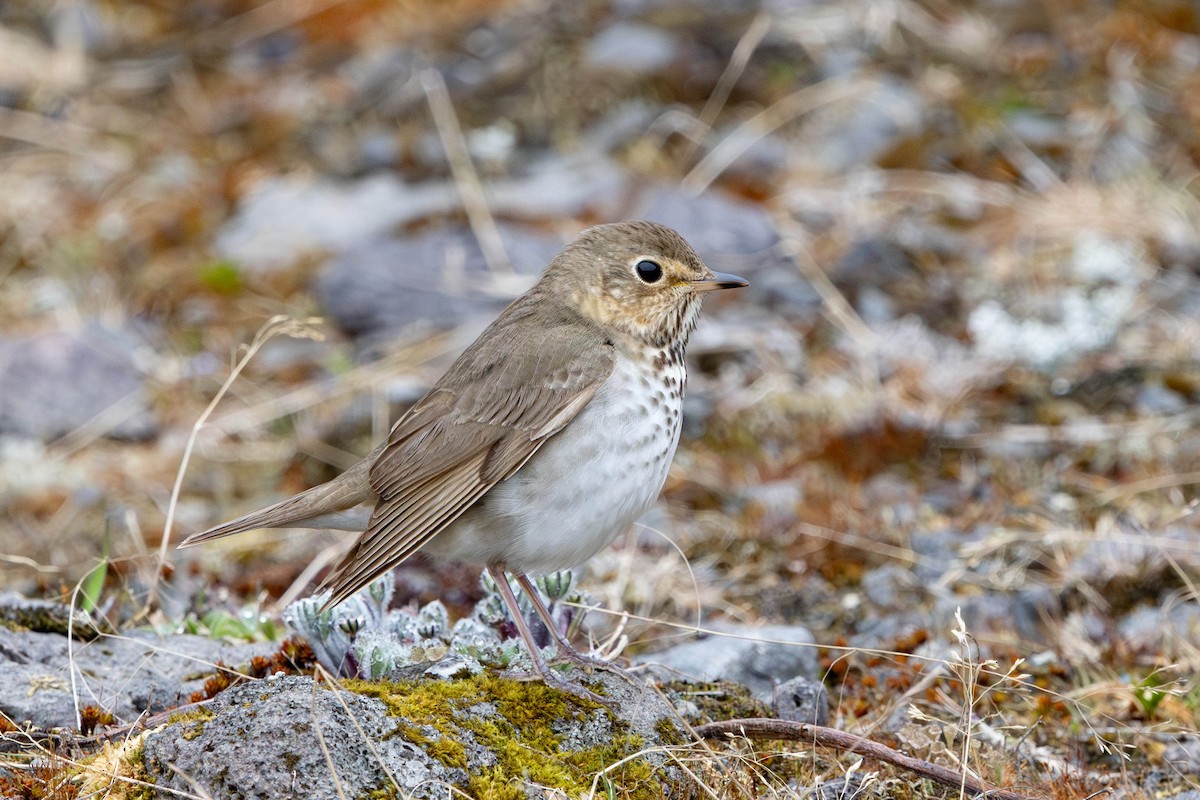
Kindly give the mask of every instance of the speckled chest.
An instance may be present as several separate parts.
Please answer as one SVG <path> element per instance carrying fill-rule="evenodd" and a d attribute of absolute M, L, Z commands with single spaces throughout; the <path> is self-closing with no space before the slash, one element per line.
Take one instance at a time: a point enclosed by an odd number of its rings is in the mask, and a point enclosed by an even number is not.
<path fill-rule="evenodd" d="M 663 484 L 678 441 L 686 370 L 681 348 L 645 348 L 635 352 L 619 354 L 609 378 L 582 412 L 531 459 L 529 479 L 546 478 L 548 504 L 574 507 L 583 502 L 588 511 L 574 514 L 579 526 L 605 530 L 620 528 L 610 535 L 615 536 L 654 502 Z"/>
<path fill-rule="evenodd" d="M 431 545 L 444 544 L 458 559 L 502 562 L 519 571 L 541 572 L 572 567 L 585 561 L 620 535 L 658 498 L 679 439 L 682 399 L 686 376 L 682 347 L 620 351 L 612 372 L 590 403 L 559 433 L 550 439 L 515 475 L 495 487 L 447 538 L 443 533 Z"/>

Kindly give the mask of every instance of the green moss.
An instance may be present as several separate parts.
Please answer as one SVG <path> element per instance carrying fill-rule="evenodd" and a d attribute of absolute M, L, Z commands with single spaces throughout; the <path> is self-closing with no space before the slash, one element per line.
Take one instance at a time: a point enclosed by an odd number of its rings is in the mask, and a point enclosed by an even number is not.
<path fill-rule="evenodd" d="M 662 718 L 655 725 L 655 730 L 660 742 L 664 745 L 679 746 L 689 743 L 689 740 L 674 722 L 667 718 Z"/>
<path fill-rule="evenodd" d="M 535 682 L 521 682 L 486 674 L 459 681 L 415 681 L 371 683 L 354 679 L 343 683 L 348 690 L 381 700 L 394 716 L 403 720 L 396 734 L 424 748 L 425 752 L 447 767 L 466 769 L 468 760 L 464 739 L 493 752 L 498 763 L 469 775 L 469 795 L 482 800 L 526 800 L 525 786 L 532 784 L 556 788 L 576 797 L 590 790 L 597 774 L 644 748 L 644 739 L 628 732 L 625 724 L 609 715 L 614 735 L 598 746 L 582 750 L 562 750 L 562 739 L 555 726 L 563 720 L 583 721 L 603 707 Z M 639 758 L 628 761 L 604 776 L 621 797 L 636 800 L 662 797 L 664 777 L 651 762 Z M 495 714 L 478 713 L 474 708 L 486 703 L 497 709 Z M 671 726 L 674 738 L 683 737 Z"/>
<path fill-rule="evenodd" d="M 186 740 L 193 740 L 203 733 L 205 723 L 216 716 L 215 712 L 207 708 L 201 707 L 182 712 L 176 712 L 168 717 L 168 724 L 174 724 L 178 723 L 185 724 L 191 722 L 196 723 L 181 732 L 181 736 Z"/>

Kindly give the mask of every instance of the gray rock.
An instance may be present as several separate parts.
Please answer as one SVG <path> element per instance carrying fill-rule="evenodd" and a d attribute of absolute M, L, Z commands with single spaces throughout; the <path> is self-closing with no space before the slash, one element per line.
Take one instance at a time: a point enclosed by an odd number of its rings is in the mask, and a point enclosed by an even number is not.
<path fill-rule="evenodd" d="M 615 70 L 637 74 L 653 74 L 665 68 L 675 60 L 679 49 L 676 38 L 666 31 L 652 26 L 633 22 L 619 21 L 599 32 L 589 41 L 585 49 L 585 61 L 587 66 L 598 69 Z"/>
<path fill-rule="evenodd" d="M 1139 417 L 1165 416 L 1182 412 L 1188 407 L 1188 401 L 1184 396 L 1158 383 L 1153 383 L 1139 387 L 1135 400 L 1135 411 Z"/>
<path fill-rule="evenodd" d="M 1200 735 L 1189 735 L 1183 734 L 1164 749 L 1161 757 L 1164 766 L 1180 774 L 1191 775 L 1200 775 Z"/>
<path fill-rule="evenodd" d="M 771 186 L 778 185 L 788 173 L 789 160 L 794 147 L 803 145 L 778 134 L 760 135 L 756 132 L 752 141 L 744 145 L 745 149 L 735 156 L 721 172 L 723 178 L 737 177 L 743 182 L 758 182 Z M 746 141 L 747 134 L 739 130 L 741 123 L 732 123 L 712 133 L 711 141 L 721 142 L 736 136 L 732 141 Z"/>
<path fill-rule="evenodd" d="M 529 691 L 529 700 L 491 698 L 483 688 L 489 683 L 418 682 L 399 702 L 428 687 L 454 688 L 431 709 L 428 704 L 414 707 L 425 718 L 407 718 L 377 697 L 332 689 L 307 677 L 283 677 L 239 685 L 221 694 L 209 708 L 215 716 L 183 720 L 148 735 L 143 748 L 146 769 L 159 788 L 202 793 L 217 800 L 242 797 L 334 799 L 340 797 L 363 797 L 375 790 L 393 787 L 400 796 L 419 798 L 446 797 L 447 784 L 465 790 L 470 776 L 496 775 L 507 785 L 521 777 L 521 766 L 511 763 L 511 742 L 519 743 L 522 757 L 561 764 L 572 755 L 603 747 L 607 757 L 618 736 L 632 734 L 642 738 L 647 752 L 640 757 L 660 771 L 664 785 L 681 785 L 684 777 L 649 750 L 660 743 L 663 721 L 672 718 L 672 708 L 650 688 L 604 670 L 588 676 L 578 672 L 573 678 L 598 683 L 619 705 L 615 712 L 579 705 L 568 697 L 549 724 L 526 704 L 550 698 L 539 684 L 509 684 L 511 692 Z M 537 750 L 549 734 L 555 742 L 551 753 Z M 620 774 L 613 772 L 614 783 L 619 785 Z"/>
<path fill-rule="evenodd" d="M 893 649 L 897 640 L 921 629 L 944 630 L 945 626 L 937 629 L 925 611 L 914 611 L 892 610 L 890 614 L 858 612 L 856 632 L 851 638 L 851 644 L 855 647 L 867 649 Z M 852 607 L 856 609 L 862 608 L 861 599 L 854 595 L 843 595 L 843 601 L 855 601 Z M 945 615 L 943 612 L 936 621 L 943 624 Z M 950 613 L 952 619 L 953 608 Z"/>
<path fill-rule="evenodd" d="M 759 699 L 770 700 L 777 685 L 798 675 L 816 677 L 819 673 L 814 638 L 809 630 L 801 626 L 785 625 L 770 625 L 759 627 L 727 625 L 713 625 L 720 634 L 681 644 L 664 651 L 638 660 L 643 663 L 652 664 L 655 672 L 665 679 L 677 676 L 701 681 L 726 680 L 742 684 L 750 688 Z"/>
<path fill-rule="evenodd" d="M 341 252 L 376 237 L 396 227 L 438 212 L 446 212 L 459 206 L 454 186 L 444 183 L 411 185 L 388 173 L 379 173 L 358 180 L 345 182 L 275 178 L 264 180 L 242 199 L 238 213 L 217 233 L 216 246 L 221 255 L 236 260 L 248 269 L 260 271 L 285 268 L 302 255 L 317 252 Z"/>
<path fill-rule="evenodd" d="M 816 800 L 851 800 L 872 795 L 871 783 L 867 782 L 864 773 L 856 772 L 821 783 L 812 788 L 811 793 L 806 792 L 803 796 Z"/>
<path fill-rule="evenodd" d="M 179 722 L 146 737 L 143 754 L 146 769 L 161 789 L 193 792 L 200 787 L 211 798 L 253 797 L 262 799 L 303 797 L 312 800 L 339 800 L 338 786 L 346 797 L 361 797 L 386 783 L 388 769 L 408 795 L 423 785 L 428 788 L 412 797 L 433 797 L 433 784 L 452 780 L 452 772 L 396 733 L 400 721 L 389 717 L 383 702 L 348 692 L 334 693 L 305 677 L 283 677 L 240 685 L 221 694 L 212 708 L 216 715 L 212 719 Z M 321 748 L 318 732 L 328 750 L 328 759 Z"/>
<path fill-rule="evenodd" d="M 761 510 L 762 518 L 759 524 L 765 529 L 774 526 L 782 526 L 794 523 L 797 518 L 797 512 L 803 501 L 803 490 L 794 479 L 753 483 L 736 490 L 738 499 L 754 506 Z"/>
<path fill-rule="evenodd" d="M 796 677 L 775 687 L 773 701 L 773 707 L 777 717 L 791 721 L 822 726 L 827 725 L 830 717 L 828 692 L 822 682 L 804 677 Z"/>
<path fill-rule="evenodd" d="M 524 166 L 511 177 L 487 182 L 485 189 L 489 206 L 496 213 L 519 218 L 552 218 L 577 217 L 589 212 L 601 219 L 609 219 L 618 212 L 630 178 L 622 167 L 606 155 L 593 148 L 583 148 L 567 155 L 552 150 L 528 158 Z"/>
<path fill-rule="evenodd" d="M 916 531 L 912 535 L 910 545 L 917 556 L 917 561 L 913 568 L 914 575 L 926 586 L 932 586 L 941 578 L 957 563 L 959 547 L 963 536 L 957 531 L 943 529 L 939 530 Z"/>
<path fill-rule="evenodd" d="M 76 332 L 55 331 L 23 338 L 0 341 L 0 387 L 0 431 L 38 438 L 48 442 L 89 423 L 97 425 L 108 436 L 125 439 L 145 439 L 155 434 L 157 425 L 150 413 L 142 376 L 136 364 L 133 337 L 92 322 Z"/>
<path fill-rule="evenodd" d="M 80 609 L 75 610 L 73 623 L 70 606 L 59 602 L 33 598 L 26 598 L 14 592 L 6 592 L 0 595 L 0 623 L 13 629 L 23 628 L 40 633 L 55 633 L 66 636 L 70 631 L 79 639 L 90 639 L 99 632 L 99 626 L 89 613 Z"/>
<path fill-rule="evenodd" d="M 1068 119 L 1061 115 L 1053 115 L 1038 111 L 1020 109 L 1010 112 L 1005 119 L 1005 124 L 1009 131 L 1026 146 L 1037 150 L 1069 146 L 1073 138 L 1080 136 L 1081 132 L 1071 130 Z"/>
<path fill-rule="evenodd" d="M 885 290 L 898 280 L 915 274 L 914 267 L 906 252 L 891 241 L 883 237 L 870 236 L 854 242 L 845 253 L 830 269 L 830 278 L 842 291 L 852 295 L 866 287 Z"/>
<path fill-rule="evenodd" d="M 1115 531 L 1119 535 L 1088 540 L 1067 566 L 1066 573 L 1070 579 L 1085 581 L 1094 586 L 1102 587 L 1111 582 L 1122 582 L 1174 568 L 1176 562 L 1186 569 L 1200 567 L 1200 555 L 1192 549 L 1195 533 L 1187 526 L 1170 525 L 1152 535 L 1134 525 L 1127 525 Z M 1164 552 L 1171 552 L 1175 562 L 1165 557 Z"/>
<path fill-rule="evenodd" d="M 902 607 L 910 607 L 927 595 L 924 587 L 911 570 L 895 564 L 888 564 L 870 570 L 863 575 L 861 582 L 861 590 L 876 609 L 887 611 Z"/>
<path fill-rule="evenodd" d="M 860 316 L 868 325 L 873 327 L 882 325 L 893 321 L 896 316 L 895 304 L 889 295 L 874 287 L 868 286 L 862 288 L 857 294 L 854 306 Z"/>
<path fill-rule="evenodd" d="M 1172 646 L 1172 642 L 1200 641 L 1200 606 L 1194 603 L 1173 603 L 1165 606 L 1143 605 L 1132 610 L 1117 623 L 1117 633 L 1132 652 L 1156 652 Z"/>
<path fill-rule="evenodd" d="M 1013 628 L 1022 641 L 1041 643 L 1047 645 L 1054 644 L 1058 637 L 1055 624 L 1049 621 L 1061 619 L 1064 611 L 1062 594 L 1049 586 L 1032 584 L 1018 588 L 1013 604 Z"/>
<path fill-rule="evenodd" d="M 97 4 L 88 0 L 82 0 L 54 8 L 50 13 L 50 25 L 53 38 L 58 47 L 65 48 L 82 47 L 85 52 L 91 55 L 112 42 L 114 32 L 107 23 L 105 15 L 97 8 Z"/>
<path fill-rule="evenodd" d="M 238 212 L 217 232 L 217 251 L 251 270 L 268 271 L 286 268 L 303 255 L 330 253 L 336 255 L 367 244 L 407 224 L 462 208 L 458 188 L 451 180 L 409 184 L 387 171 L 352 180 L 272 178 L 263 181 L 242 198 Z M 615 162 L 600 153 L 581 151 L 567 156 L 550 151 L 531 157 L 516 176 L 489 181 L 484 188 L 493 213 L 519 217 L 575 217 L 589 210 L 602 218 L 614 214 L 629 178 Z M 346 156 L 357 164 L 361 156 Z M 431 149 L 441 145 L 431 140 Z"/>
<path fill-rule="evenodd" d="M 507 254 L 519 277 L 507 281 L 490 273 L 474 235 L 462 227 L 443 227 L 403 239 L 376 240 L 348 251 L 330 263 L 317 279 L 316 294 L 323 307 L 344 331 L 360 336 L 409 328 L 438 330 L 452 328 L 478 315 L 493 315 L 531 284 L 534 278 L 561 247 L 561 240 L 516 226 L 504 225 L 499 229 Z"/>
<path fill-rule="evenodd" d="M 141 631 L 69 644 L 67 637 L 61 634 L 15 630 L 0 625 L 0 711 L 18 723 L 28 721 L 41 728 L 72 727 L 77 723 L 70 670 L 75 669 L 75 686 L 80 706 L 94 705 L 112 713 L 118 723 L 130 723 L 144 712 L 159 712 L 188 701 L 191 692 L 200 690 L 218 660 L 231 665 L 246 664 L 253 655 L 269 655 L 277 646 L 270 644 L 226 644 L 199 636 L 183 635 L 164 637 Z"/>

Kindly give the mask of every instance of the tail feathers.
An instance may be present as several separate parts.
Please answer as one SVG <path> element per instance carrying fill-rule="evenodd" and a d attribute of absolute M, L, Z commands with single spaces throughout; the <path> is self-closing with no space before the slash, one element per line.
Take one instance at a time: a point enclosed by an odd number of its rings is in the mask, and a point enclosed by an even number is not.
<path fill-rule="evenodd" d="M 255 529 L 291 527 L 334 527 L 333 521 L 339 519 L 354 519 L 354 516 L 339 513 L 375 499 L 364 476 L 355 474 L 359 470 L 352 469 L 338 478 L 267 507 L 190 536 L 181 543 L 179 547 L 188 547 L 227 536 Z"/>

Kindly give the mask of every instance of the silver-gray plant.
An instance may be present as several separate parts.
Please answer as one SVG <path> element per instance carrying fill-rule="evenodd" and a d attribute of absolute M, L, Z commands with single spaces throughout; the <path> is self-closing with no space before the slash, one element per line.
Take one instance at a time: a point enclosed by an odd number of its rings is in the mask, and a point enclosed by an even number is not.
<path fill-rule="evenodd" d="M 329 593 L 297 601 L 286 607 L 283 617 L 288 626 L 307 639 L 321 664 L 336 675 L 372 679 L 424 673 L 446 676 L 481 672 L 485 665 L 524 669 L 532 667 L 517 635 L 516 628 L 493 581 L 484 573 L 480 580 L 484 593 L 470 615 L 451 625 L 446 607 L 436 600 L 414 611 L 405 608 L 388 610 L 395 588 L 391 574 L 382 576 L 365 589 L 332 609 L 320 611 Z M 561 571 L 539 579 L 538 587 L 547 597 L 552 615 L 562 632 L 571 634 L 583 618 L 571 605 L 587 599 L 573 587 L 573 574 Z M 543 635 L 538 643 L 545 648 L 550 642 L 526 597 L 519 596 L 521 610 L 532 628 Z"/>

